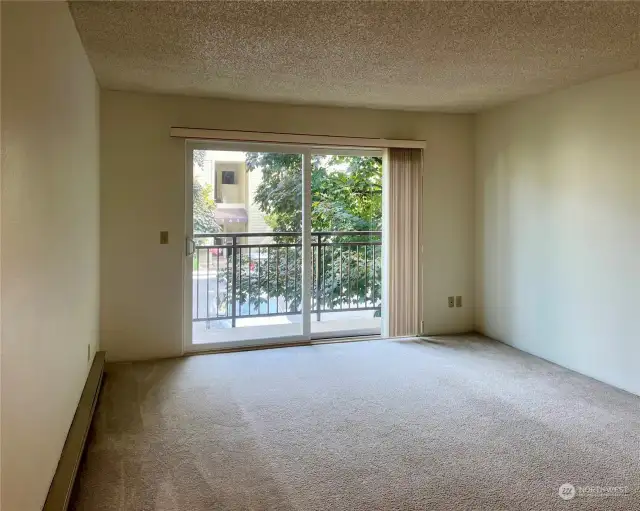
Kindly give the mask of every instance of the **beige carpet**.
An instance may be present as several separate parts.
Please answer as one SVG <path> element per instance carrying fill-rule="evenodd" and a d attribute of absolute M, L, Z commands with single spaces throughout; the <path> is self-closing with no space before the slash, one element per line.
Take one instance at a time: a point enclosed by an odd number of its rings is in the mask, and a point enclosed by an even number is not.
<path fill-rule="evenodd" d="M 457 337 L 418 341 L 377 341 L 323 345 L 193 357 L 158 362 L 110 365 L 84 467 L 81 471 L 75 510 L 279 510 L 369 510 L 608 510 L 640 510 L 640 398 L 527 355 L 499 343 L 476 337 Z M 628 486 L 627 496 L 594 497 L 581 495 L 565 502 L 557 493 L 562 483 L 584 486 Z"/>

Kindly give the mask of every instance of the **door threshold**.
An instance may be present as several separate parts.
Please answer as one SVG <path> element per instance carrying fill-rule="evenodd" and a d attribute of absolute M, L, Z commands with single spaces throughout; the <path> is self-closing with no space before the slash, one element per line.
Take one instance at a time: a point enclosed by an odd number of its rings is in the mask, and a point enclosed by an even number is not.
<path fill-rule="evenodd" d="M 307 341 L 287 342 L 258 345 L 219 347 L 194 351 L 186 351 L 183 356 L 192 356 L 223 353 L 230 353 L 261 350 L 285 348 L 340 343 L 367 341 L 383 339 L 381 334 L 375 335 L 368 335 L 344 337 L 339 337 L 319 339 L 314 339 Z"/>
<path fill-rule="evenodd" d="M 199 350 L 189 351 L 185 352 L 183 356 L 192 356 L 213 354 L 226 353 L 230 353 L 261 350 L 293 347 L 298 346 L 308 346 L 312 345 L 312 341 L 299 341 L 295 342 L 272 343 L 261 345 L 233 346 L 226 347 L 222 346 L 218 347 Z"/>
<path fill-rule="evenodd" d="M 340 337 L 341 336 L 335 337 L 317 338 L 311 340 L 311 344 L 329 344 L 336 343 L 355 342 L 362 341 L 377 340 L 382 339 L 382 334 L 367 334 L 359 335 L 355 335 Z"/>

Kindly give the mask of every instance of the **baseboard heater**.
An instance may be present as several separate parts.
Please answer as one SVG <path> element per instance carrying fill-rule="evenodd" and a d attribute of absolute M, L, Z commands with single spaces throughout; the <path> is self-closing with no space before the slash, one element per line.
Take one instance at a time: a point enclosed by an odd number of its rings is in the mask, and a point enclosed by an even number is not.
<path fill-rule="evenodd" d="M 82 458 L 92 420 L 98 399 L 103 379 L 105 360 L 105 352 L 101 351 L 95 354 L 81 397 L 66 439 L 56 471 L 52 480 L 44 506 L 42 511 L 68 511 L 75 481 Z"/>

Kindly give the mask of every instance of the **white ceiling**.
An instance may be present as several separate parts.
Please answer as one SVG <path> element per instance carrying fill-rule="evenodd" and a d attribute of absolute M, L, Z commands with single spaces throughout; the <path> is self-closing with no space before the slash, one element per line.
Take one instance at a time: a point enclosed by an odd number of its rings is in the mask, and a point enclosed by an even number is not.
<path fill-rule="evenodd" d="M 137 2 L 73 1 L 70 8 L 100 84 L 107 88 L 267 101 L 421 110 L 472 111 L 601 76 L 638 67 L 640 60 L 640 2 L 517 1 L 513 2 L 446 1 L 427 2 L 337 1 L 273 1 Z"/>

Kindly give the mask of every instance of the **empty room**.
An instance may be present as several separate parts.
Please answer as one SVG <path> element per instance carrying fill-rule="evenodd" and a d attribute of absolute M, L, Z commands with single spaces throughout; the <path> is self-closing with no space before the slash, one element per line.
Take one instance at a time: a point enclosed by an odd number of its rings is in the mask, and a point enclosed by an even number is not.
<path fill-rule="evenodd" d="M 23 1 L 1 0 L 0 321 L 0 510 L 5 511 L 263 511 L 447 511 L 640 510 L 640 325 L 636 311 L 640 281 L 640 1 Z"/>

